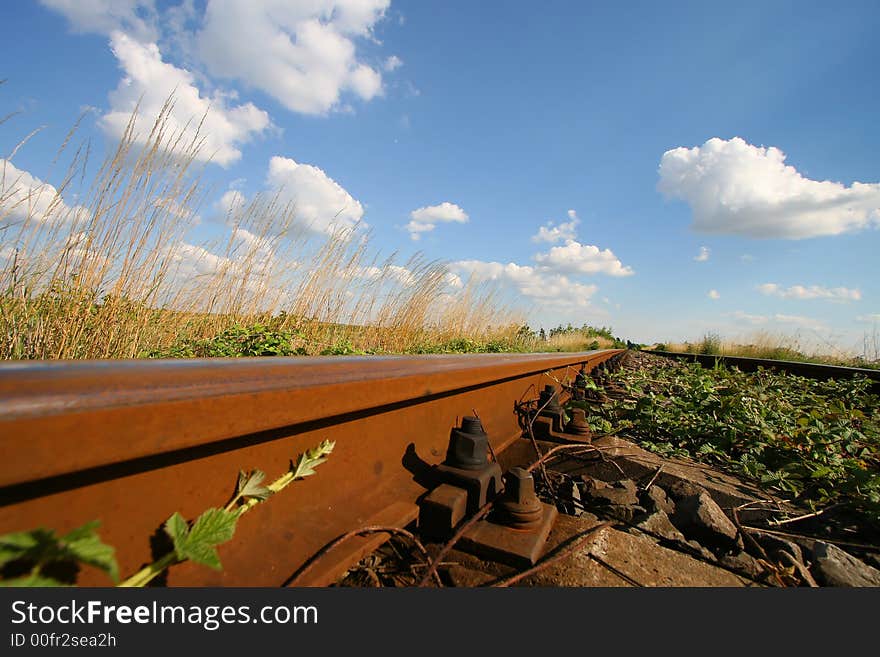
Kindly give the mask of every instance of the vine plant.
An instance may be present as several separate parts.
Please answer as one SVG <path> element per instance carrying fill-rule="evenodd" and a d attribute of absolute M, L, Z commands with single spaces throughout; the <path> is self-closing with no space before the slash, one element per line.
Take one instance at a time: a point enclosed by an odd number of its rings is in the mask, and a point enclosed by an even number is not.
<path fill-rule="evenodd" d="M 120 587 L 143 587 L 168 568 L 185 561 L 191 561 L 218 570 L 223 568 L 216 548 L 233 537 L 238 519 L 244 514 L 281 491 L 295 481 L 313 475 L 317 466 L 325 462 L 336 444 L 326 440 L 300 455 L 287 472 L 264 487 L 265 473 L 258 469 L 248 472 L 239 472 L 235 495 L 224 508 L 209 508 L 190 523 L 177 511 L 162 526 L 174 546 L 172 550 L 121 582 L 114 548 L 102 541 L 96 530 L 100 523 L 95 519 L 59 538 L 52 529 L 39 528 L 0 536 L 0 586 L 64 586 L 75 577 L 81 563 L 103 569 Z"/>

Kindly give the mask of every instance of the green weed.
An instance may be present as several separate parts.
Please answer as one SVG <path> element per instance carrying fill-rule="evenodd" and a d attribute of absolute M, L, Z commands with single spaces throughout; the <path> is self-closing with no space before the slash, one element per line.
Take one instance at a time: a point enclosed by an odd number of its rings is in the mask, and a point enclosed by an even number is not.
<path fill-rule="evenodd" d="M 143 587 L 171 566 L 187 560 L 218 570 L 222 569 L 217 547 L 233 538 L 238 519 L 249 510 L 278 493 L 294 481 L 313 475 L 317 466 L 325 462 L 336 444 L 325 440 L 321 444 L 302 453 L 290 470 L 267 486 L 261 485 L 266 475 L 260 470 L 239 473 L 235 496 L 224 508 L 210 508 L 190 523 L 179 513 L 172 514 L 162 526 L 174 546 L 171 551 L 118 584 L 122 587 Z M 119 580 L 119 572 L 114 548 L 102 542 L 96 531 L 99 523 L 93 520 L 61 537 L 56 536 L 54 530 L 42 528 L 0 535 L 0 586 L 58 586 L 73 585 L 82 563 L 104 570 L 115 583 Z"/>
<path fill-rule="evenodd" d="M 814 507 L 841 502 L 876 522 L 880 520 L 880 398 L 871 392 L 871 381 L 865 378 L 818 381 L 761 369 L 752 375 L 727 367 L 703 368 L 696 364 L 656 365 L 637 370 L 623 369 L 614 378 L 627 392 L 625 400 L 590 410 L 594 420 L 603 420 L 605 427 L 636 439 L 645 448 L 666 455 L 687 455 L 697 460 L 715 463 L 756 479 L 778 491 Z"/>

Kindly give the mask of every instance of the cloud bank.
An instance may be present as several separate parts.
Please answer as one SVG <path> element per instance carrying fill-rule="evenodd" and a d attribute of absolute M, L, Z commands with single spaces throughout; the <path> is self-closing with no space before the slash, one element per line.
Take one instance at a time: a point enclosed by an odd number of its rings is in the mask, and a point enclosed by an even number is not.
<path fill-rule="evenodd" d="M 837 301 L 859 301 L 862 296 L 860 290 L 843 287 L 828 288 L 823 286 L 815 285 L 808 286 L 796 285 L 786 288 L 774 283 L 766 283 L 758 286 L 758 290 L 763 294 L 782 298 L 803 300 L 822 299 Z"/>
<path fill-rule="evenodd" d="M 473 260 L 451 262 L 450 269 L 463 278 L 469 278 L 477 282 L 488 281 L 496 281 L 512 285 L 521 295 L 541 305 L 565 308 L 589 308 L 591 297 L 599 290 L 596 285 L 579 283 L 571 280 L 565 275 L 544 271 L 528 265 L 521 265 L 511 262 L 506 264 Z"/>
<path fill-rule="evenodd" d="M 257 89 L 273 97 L 289 110 L 302 114 L 323 115 L 331 111 L 349 109 L 345 97 L 369 101 L 384 94 L 382 71 L 390 72 L 403 65 L 401 59 L 393 54 L 372 66 L 359 52 L 361 42 L 378 43 L 373 36 L 374 27 L 383 19 L 391 0 L 307 0 L 299 3 L 286 0 L 207 0 L 203 6 L 187 1 L 157 10 L 155 0 L 40 0 L 43 5 L 65 16 L 74 31 L 110 35 L 120 32 L 141 44 L 176 48 L 201 72 Z"/>
<path fill-rule="evenodd" d="M 837 182 L 812 180 L 804 177 L 794 167 L 785 164 L 786 155 L 776 147 L 756 147 L 737 137 L 729 140 L 713 138 L 694 148 L 679 147 L 665 152 L 660 161 L 658 189 L 668 197 L 682 199 L 690 205 L 693 216 L 692 228 L 700 232 L 762 238 L 798 239 L 847 233 L 880 223 L 880 183 L 855 182 L 849 187 Z"/>

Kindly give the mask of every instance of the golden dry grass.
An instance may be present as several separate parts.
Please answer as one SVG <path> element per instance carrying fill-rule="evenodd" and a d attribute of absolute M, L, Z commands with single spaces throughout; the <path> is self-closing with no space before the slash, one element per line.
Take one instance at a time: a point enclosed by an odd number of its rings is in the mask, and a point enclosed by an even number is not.
<path fill-rule="evenodd" d="M 206 339 L 234 326 L 264 323 L 291 333 L 303 353 L 318 353 L 341 343 L 363 351 L 402 352 L 453 340 L 477 342 L 514 340 L 521 316 L 498 302 L 494 290 L 470 282 L 457 291 L 448 287 L 446 265 L 417 255 L 398 266 L 393 256 L 382 260 L 370 248 L 369 235 L 355 226 L 317 237 L 297 221 L 296 208 L 273 197 L 261 195 L 232 207 L 226 218 L 227 236 L 220 242 L 193 244 L 188 241 L 203 194 L 198 156 L 204 140 L 167 129 L 172 99 L 168 100 L 145 143 L 134 136 L 135 116 L 117 145 L 85 185 L 89 154 L 87 146 L 76 151 L 62 183 L 55 190 L 47 186 L 24 197 L 4 159 L 0 178 L 0 359 L 130 358 L 165 350 L 182 341 Z M 70 150 L 72 133 L 60 150 Z M 78 204 L 69 206 L 67 199 L 76 196 Z"/>
<path fill-rule="evenodd" d="M 876 330 L 873 336 L 866 335 L 863 354 L 857 355 L 844 351 L 828 341 L 806 342 L 801 336 L 763 330 L 759 330 L 737 339 L 722 339 L 714 334 L 708 334 L 694 341 L 676 342 L 668 342 L 661 345 L 666 351 L 686 353 L 702 353 L 779 360 L 805 361 L 848 366 L 875 366 L 880 360 L 880 352 L 877 348 L 878 343 Z"/>
<path fill-rule="evenodd" d="M 590 337 L 580 332 L 572 332 L 568 333 L 558 333 L 549 337 L 542 347 L 542 350 L 549 351 L 575 352 L 596 349 L 608 349 L 614 346 L 614 341 L 601 336 Z"/>

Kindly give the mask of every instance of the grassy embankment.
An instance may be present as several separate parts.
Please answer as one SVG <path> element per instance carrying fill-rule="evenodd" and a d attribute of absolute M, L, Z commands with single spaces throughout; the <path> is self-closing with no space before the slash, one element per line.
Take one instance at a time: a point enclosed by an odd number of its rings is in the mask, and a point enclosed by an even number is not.
<path fill-rule="evenodd" d="M 58 187 L 38 186 L 4 159 L 0 165 L 0 359 L 176 357 L 364 353 L 411 353 L 532 350 L 538 342 L 514 311 L 500 304 L 493 289 L 467 281 L 458 289 L 449 287 L 449 274 L 444 264 L 418 255 L 398 265 L 393 256 L 381 260 L 370 248 L 369 235 L 355 226 L 342 227 L 331 234 L 319 234 L 298 222 L 295 206 L 265 194 L 233 206 L 218 224 L 225 236 L 210 243 L 192 243 L 191 234 L 207 192 L 201 182 L 201 140 L 170 129 L 170 108 L 167 104 L 145 141 L 134 134 L 135 116 L 123 137 L 94 173 L 89 171 L 88 147 L 73 148 L 73 133 L 67 137 L 58 155 L 74 151 L 66 175 Z"/>
<path fill-rule="evenodd" d="M 765 332 L 755 332 L 746 343 L 723 340 L 717 333 L 708 333 L 698 340 L 679 343 L 659 343 L 652 348 L 663 351 L 715 355 L 722 355 L 817 363 L 854 367 L 880 368 L 880 335 L 875 328 L 872 335 L 866 335 L 864 339 L 862 353 L 857 355 L 846 353 L 829 344 L 824 350 L 807 350 L 797 337 Z"/>

